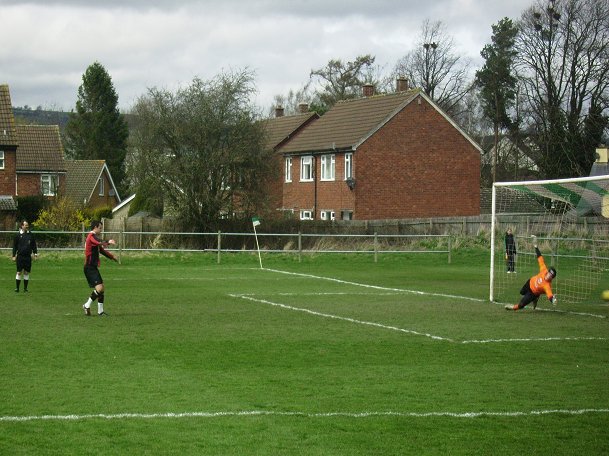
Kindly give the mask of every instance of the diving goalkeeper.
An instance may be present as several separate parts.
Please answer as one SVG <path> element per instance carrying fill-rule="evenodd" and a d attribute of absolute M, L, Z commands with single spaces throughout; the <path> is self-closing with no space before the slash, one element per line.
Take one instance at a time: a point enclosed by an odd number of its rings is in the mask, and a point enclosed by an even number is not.
<path fill-rule="evenodd" d="M 506 305 L 504 309 L 517 311 L 523 308 L 532 302 L 534 310 L 537 307 L 538 299 L 544 292 L 553 305 L 557 304 L 556 296 L 552 293 L 551 282 L 556 276 L 556 269 L 553 267 L 547 268 L 543 256 L 538 248 L 536 236 L 533 236 L 534 245 L 540 272 L 536 275 L 532 277 L 525 283 L 520 291 L 522 297 L 519 303 L 514 305 Z"/>

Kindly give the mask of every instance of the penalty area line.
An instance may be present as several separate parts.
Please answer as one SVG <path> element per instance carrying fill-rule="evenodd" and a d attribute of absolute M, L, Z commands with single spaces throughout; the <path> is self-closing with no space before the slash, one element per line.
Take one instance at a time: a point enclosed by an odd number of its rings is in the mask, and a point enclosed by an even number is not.
<path fill-rule="evenodd" d="M 319 312 L 304 308 L 295 307 L 266 300 L 260 299 L 245 295 L 233 294 L 228 295 L 232 297 L 248 300 L 255 302 L 274 306 L 289 310 L 301 312 L 316 316 L 344 321 L 357 324 L 375 327 L 415 335 L 427 337 L 432 339 L 450 342 L 454 342 L 452 339 L 421 332 L 385 325 L 378 323 L 366 321 Z"/>
<path fill-rule="evenodd" d="M 457 295 L 444 294 L 440 293 L 432 293 L 406 289 L 387 287 L 383 287 L 375 285 L 364 284 L 330 277 L 318 276 L 309 274 L 290 272 L 266 268 L 264 270 L 277 273 L 296 276 L 330 281 L 338 283 L 379 290 L 413 294 L 424 296 L 429 296 L 472 301 L 477 302 L 484 302 L 487 300 Z"/>
<path fill-rule="evenodd" d="M 104 413 L 95 414 L 45 415 L 15 416 L 0 416 L 0 422 L 56 421 L 79 421 L 99 419 L 109 420 L 148 419 L 218 418 L 229 417 L 258 417 L 262 416 L 279 417 L 326 418 L 355 418 L 353 419 L 384 417 L 417 418 L 434 418 L 438 417 L 466 419 L 490 417 L 529 417 L 553 415 L 575 415 L 604 414 L 609 413 L 609 409 L 550 409 L 548 410 L 514 411 L 503 411 L 499 412 L 487 411 L 461 412 L 402 412 L 398 411 L 336 412 L 267 411 L 263 410 L 207 412 L 125 413 L 108 414 Z"/>

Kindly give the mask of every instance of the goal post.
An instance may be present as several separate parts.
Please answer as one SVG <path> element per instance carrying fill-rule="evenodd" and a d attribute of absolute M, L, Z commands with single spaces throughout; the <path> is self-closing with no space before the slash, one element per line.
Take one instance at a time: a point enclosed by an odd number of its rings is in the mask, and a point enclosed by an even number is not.
<path fill-rule="evenodd" d="M 558 271 L 557 277 L 553 282 L 553 290 L 561 303 L 577 303 L 598 298 L 591 296 L 605 280 L 608 284 L 609 252 L 609 175 L 578 178 L 494 183 L 492 190 L 490 275 L 489 300 L 514 304 L 519 298 L 518 292 L 528 278 L 539 272 L 531 235 L 535 235 L 547 265 L 554 265 Z M 512 230 L 515 243 L 515 255 L 506 255 L 505 235 L 508 228 Z"/>

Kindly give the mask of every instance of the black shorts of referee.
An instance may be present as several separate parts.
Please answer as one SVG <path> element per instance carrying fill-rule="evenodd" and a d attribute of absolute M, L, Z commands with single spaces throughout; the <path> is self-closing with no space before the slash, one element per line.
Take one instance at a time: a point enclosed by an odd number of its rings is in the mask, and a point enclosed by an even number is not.
<path fill-rule="evenodd" d="M 28 274 L 31 270 L 32 260 L 31 255 L 17 255 L 16 260 L 16 268 L 18 272 L 25 270 Z"/>

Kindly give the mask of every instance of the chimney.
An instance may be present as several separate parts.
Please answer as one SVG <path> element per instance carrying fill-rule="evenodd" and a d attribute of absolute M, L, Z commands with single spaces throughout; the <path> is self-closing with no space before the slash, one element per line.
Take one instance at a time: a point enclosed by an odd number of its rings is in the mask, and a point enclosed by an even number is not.
<path fill-rule="evenodd" d="M 609 159 L 609 152 L 607 147 L 605 146 L 606 147 L 600 146 L 602 147 L 596 148 L 596 157 L 597 155 L 596 163 L 603 163 L 607 164 Z"/>
<path fill-rule="evenodd" d="M 284 115 L 284 108 L 280 105 L 278 105 L 275 109 L 275 116 L 276 118 L 285 116 Z"/>
<path fill-rule="evenodd" d="M 301 114 L 305 114 L 309 112 L 309 105 L 306 103 L 299 103 L 298 107 Z"/>
<path fill-rule="evenodd" d="M 405 77 L 401 76 L 397 78 L 396 83 L 396 92 L 403 92 L 409 90 L 408 83 L 408 79 Z"/>
<path fill-rule="evenodd" d="M 374 95 L 374 86 L 371 84 L 364 84 L 362 88 L 363 96 L 366 97 L 370 97 Z"/>

